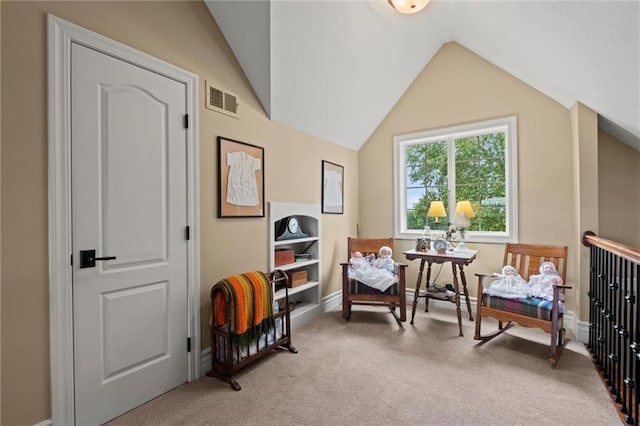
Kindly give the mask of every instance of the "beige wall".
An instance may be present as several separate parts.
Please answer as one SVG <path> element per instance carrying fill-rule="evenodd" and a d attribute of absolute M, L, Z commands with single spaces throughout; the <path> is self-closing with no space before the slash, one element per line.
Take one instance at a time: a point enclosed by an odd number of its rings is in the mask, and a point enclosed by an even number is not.
<path fill-rule="evenodd" d="M 1 1 L 2 114 L 1 191 L 2 247 L 1 339 L 2 379 L 1 392 L 2 424 L 34 424 L 50 417 L 47 203 L 47 127 L 46 14 L 50 13 L 198 74 L 200 79 L 200 201 L 202 348 L 210 345 L 206 326 L 209 309 L 208 293 L 211 285 L 224 276 L 250 269 L 267 269 L 267 218 L 217 219 L 216 136 L 220 135 L 265 147 L 265 200 L 319 203 L 321 195 L 321 159 L 345 166 L 345 214 L 322 216 L 324 295 L 338 291 L 340 286 L 336 261 L 346 259 L 346 235 L 355 233 L 358 210 L 358 161 L 357 153 L 269 121 L 211 15 L 202 2 L 17 2 Z M 240 96 L 240 119 L 234 119 L 203 108 L 205 79 Z"/>
<path fill-rule="evenodd" d="M 573 229 L 576 235 L 581 235 L 587 230 L 598 233 L 598 142 L 597 115 L 593 110 L 577 101 L 570 109 L 570 113 L 572 129 L 574 206 L 576 213 L 573 223 Z M 588 288 L 590 280 L 590 250 L 582 244 L 579 238 L 571 242 L 568 249 L 577 253 L 577 263 L 575 281 L 581 283 L 584 289 Z M 589 301 L 587 291 L 583 291 L 578 294 L 580 305 L 579 317 L 585 319 L 589 318 Z"/>
<path fill-rule="evenodd" d="M 572 246 L 579 237 L 573 229 L 575 211 L 573 202 L 572 133 L 569 110 L 456 43 L 450 43 L 443 46 L 417 78 L 360 151 L 360 218 L 361 232 L 366 235 L 393 235 L 393 151 L 392 138 L 396 135 L 515 115 L 518 120 L 519 228 L 519 242 Z M 503 249 L 502 244 L 467 244 L 480 250 L 477 259 L 467 270 L 471 294 L 476 296 L 476 284 L 472 273 L 500 271 Z M 568 309 L 577 310 L 579 289 L 572 281 L 575 275 L 576 253 L 570 250 L 568 276 L 575 289 L 567 294 Z M 417 261 L 409 264 L 408 279 L 413 283 L 417 274 Z M 451 281 L 449 268 L 444 268 L 438 282 L 445 283 Z M 414 241 L 402 241 L 397 248 L 410 248 Z"/>
<path fill-rule="evenodd" d="M 640 153 L 601 130 L 598 134 L 598 184 L 600 189 L 599 194 L 599 236 L 626 244 L 640 250 L 640 196 Z"/>

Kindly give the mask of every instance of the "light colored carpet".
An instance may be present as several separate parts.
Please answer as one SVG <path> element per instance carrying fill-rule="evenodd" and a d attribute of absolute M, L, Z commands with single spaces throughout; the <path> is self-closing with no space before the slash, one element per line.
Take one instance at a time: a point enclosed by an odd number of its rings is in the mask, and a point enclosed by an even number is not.
<path fill-rule="evenodd" d="M 517 327 L 483 345 L 473 340 L 473 324 L 463 310 L 464 337 L 459 337 L 455 310 L 430 306 L 431 312 L 425 313 L 420 305 L 413 326 L 407 322 L 400 326 L 385 308 L 354 308 L 350 322 L 343 321 L 339 311 L 328 312 L 293 331 L 292 340 L 300 353 L 279 352 L 269 356 L 239 373 L 236 377 L 243 389 L 237 393 L 221 381 L 208 377 L 183 385 L 112 421 L 110 425 L 260 425 L 264 424 L 303 425 L 617 425 L 622 423 L 582 343 L 570 339 L 557 366 L 553 369 L 547 361 L 549 336 L 538 330 Z"/>

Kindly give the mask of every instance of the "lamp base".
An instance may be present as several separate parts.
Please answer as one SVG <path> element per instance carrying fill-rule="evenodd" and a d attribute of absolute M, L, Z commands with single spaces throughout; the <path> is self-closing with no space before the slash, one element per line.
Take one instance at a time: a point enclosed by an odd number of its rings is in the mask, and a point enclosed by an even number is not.
<path fill-rule="evenodd" d="M 453 252 L 455 253 L 459 253 L 470 252 L 471 250 L 464 244 L 464 240 L 461 240 L 458 245 L 454 248 Z"/>

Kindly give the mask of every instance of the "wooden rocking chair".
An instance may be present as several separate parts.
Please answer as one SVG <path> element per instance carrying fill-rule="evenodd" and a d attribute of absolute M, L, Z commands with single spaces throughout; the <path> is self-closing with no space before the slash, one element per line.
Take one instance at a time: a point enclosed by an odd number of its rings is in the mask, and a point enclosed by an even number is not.
<path fill-rule="evenodd" d="M 516 323 L 522 326 L 540 328 L 551 335 L 549 361 L 554 367 L 559 358 L 564 342 L 563 315 L 560 311 L 559 306 L 561 292 L 572 287 L 564 285 L 553 286 L 553 302 L 544 302 L 540 299 L 535 298 L 521 299 L 507 299 L 482 293 L 486 279 L 492 278 L 492 275 L 476 274 L 479 278 L 478 285 L 476 324 L 474 339 L 485 342 L 502 333 Z M 562 280 L 566 282 L 567 247 L 523 244 L 514 244 L 506 243 L 503 264 L 513 266 L 524 280 L 529 281 L 529 277 L 538 273 L 541 263 L 548 260 L 554 264 Z M 488 335 L 481 335 L 481 322 L 484 317 L 492 317 L 498 320 L 498 330 Z"/>
<path fill-rule="evenodd" d="M 342 279 L 343 289 L 342 294 L 343 300 L 342 313 L 344 320 L 349 320 L 351 313 L 351 309 L 353 305 L 362 305 L 385 306 L 389 308 L 398 322 L 406 322 L 406 295 L 405 274 L 406 264 L 400 264 L 396 263 L 395 269 L 395 273 L 398 278 L 398 282 L 392 285 L 388 290 L 383 292 L 379 290 L 369 287 L 362 283 L 354 279 L 350 279 L 348 275 L 349 262 L 339 264 L 342 266 Z M 365 256 L 369 254 L 373 254 L 377 256 L 379 249 L 383 246 L 387 246 L 393 249 L 393 238 L 379 239 L 359 239 L 348 237 L 347 252 L 347 256 L 350 257 L 352 252 L 359 251 Z M 399 319 L 395 308 L 399 308 L 400 314 Z"/>

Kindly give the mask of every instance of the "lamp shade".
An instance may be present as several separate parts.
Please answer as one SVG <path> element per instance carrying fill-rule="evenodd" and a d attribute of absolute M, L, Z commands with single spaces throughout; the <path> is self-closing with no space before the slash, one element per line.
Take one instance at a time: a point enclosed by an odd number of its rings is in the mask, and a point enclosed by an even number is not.
<path fill-rule="evenodd" d="M 432 201 L 430 204 L 427 214 L 428 217 L 435 217 L 437 222 L 439 217 L 446 217 L 446 213 L 443 202 L 441 201 Z"/>
<path fill-rule="evenodd" d="M 458 201 L 456 205 L 455 214 L 455 216 L 460 216 L 464 215 L 468 218 L 472 218 L 476 216 L 472 208 L 470 201 L 464 200 L 466 201 Z"/>
<path fill-rule="evenodd" d="M 412 14 L 417 12 L 423 9 L 428 4 L 430 0 L 387 0 L 390 5 L 399 12 L 405 14 Z"/>

